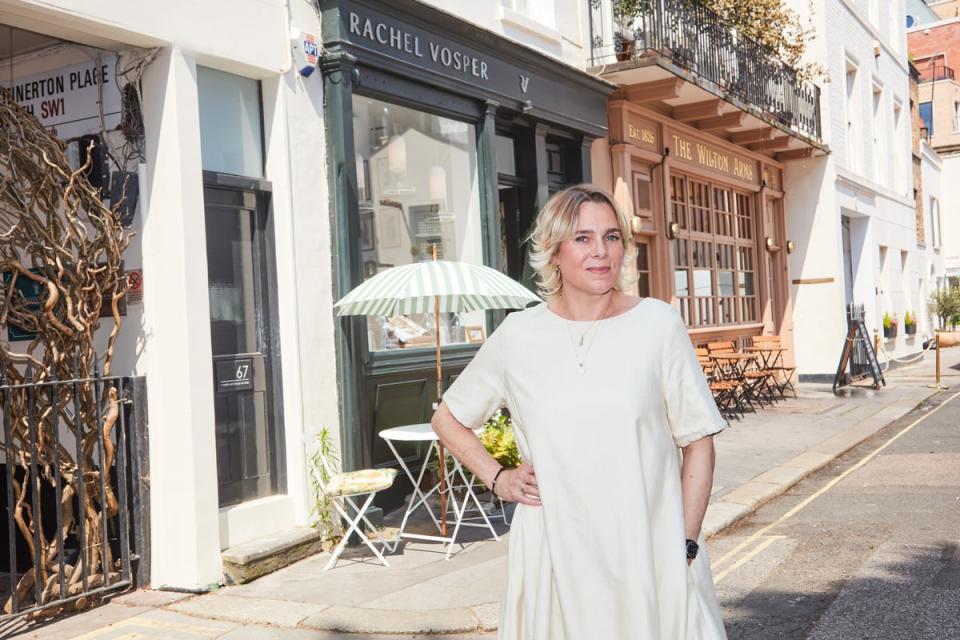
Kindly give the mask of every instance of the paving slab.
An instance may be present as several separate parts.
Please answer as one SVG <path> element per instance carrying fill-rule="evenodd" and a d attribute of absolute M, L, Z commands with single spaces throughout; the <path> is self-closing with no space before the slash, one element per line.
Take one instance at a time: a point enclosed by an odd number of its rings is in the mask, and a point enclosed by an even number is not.
<path fill-rule="evenodd" d="M 427 634 L 448 633 L 461 633 L 477 631 L 480 623 L 469 608 L 443 609 L 398 610 L 349 607 L 331 607 L 321 613 L 304 621 L 301 626 L 308 628 L 349 633 L 423 633 Z"/>
<path fill-rule="evenodd" d="M 255 599 L 216 594 L 210 594 L 173 603 L 168 609 L 189 615 L 222 620 L 228 620 L 248 624 L 272 625 L 282 627 L 294 627 L 307 618 L 321 613 L 328 606 L 301 602 L 272 599 Z"/>

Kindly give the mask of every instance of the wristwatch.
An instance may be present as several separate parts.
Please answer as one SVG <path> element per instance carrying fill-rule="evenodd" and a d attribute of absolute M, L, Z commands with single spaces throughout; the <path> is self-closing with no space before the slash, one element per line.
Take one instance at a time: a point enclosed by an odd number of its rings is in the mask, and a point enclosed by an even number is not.
<path fill-rule="evenodd" d="M 699 544 L 695 541 L 690 539 L 686 539 L 686 556 L 688 560 L 692 560 L 696 558 L 698 554 L 699 548 Z"/>

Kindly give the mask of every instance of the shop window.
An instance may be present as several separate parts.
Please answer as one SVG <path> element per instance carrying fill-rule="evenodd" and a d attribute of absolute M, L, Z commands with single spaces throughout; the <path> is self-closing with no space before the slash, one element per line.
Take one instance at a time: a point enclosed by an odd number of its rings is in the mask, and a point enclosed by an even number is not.
<path fill-rule="evenodd" d="M 197 77 L 202 165 L 204 170 L 253 177 L 263 177 L 263 143 L 260 92 L 259 81 L 208 68 L 197 66 Z"/>
<path fill-rule="evenodd" d="M 360 227 L 359 240 L 365 279 L 394 266 L 433 259 L 434 249 L 438 259 L 483 264 L 481 218 L 479 204 L 476 132 L 473 125 L 355 94 L 353 103 Z M 368 318 L 368 341 L 371 352 L 406 348 L 428 348 L 434 345 L 437 329 L 432 312 L 401 316 Z M 485 333 L 485 313 L 480 311 L 463 314 L 441 313 L 439 332 L 442 345 L 472 342 Z"/>
<path fill-rule="evenodd" d="M 680 304 L 681 315 L 689 326 L 696 327 L 756 322 L 758 317 L 758 302 L 755 283 L 756 269 L 755 208 L 750 194 L 736 192 L 731 189 L 678 175 L 671 177 L 672 193 L 672 219 L 679 222 L 680 210 L 689 210 L 689 227 L 681 226 L 673 243 L 675 294 Z M 679 194 L 687 194 L 684 202 Z"/>

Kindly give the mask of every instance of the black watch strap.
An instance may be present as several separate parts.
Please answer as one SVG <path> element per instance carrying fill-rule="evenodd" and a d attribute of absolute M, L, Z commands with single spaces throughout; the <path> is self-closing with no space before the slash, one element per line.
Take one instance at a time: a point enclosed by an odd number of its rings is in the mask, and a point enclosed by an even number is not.
<path fill-rule="evenodd" d="M 690 539 L 686 539 L 686 556 L 689 561 L 696 558 L 698 554 L 699 548 L 699 544 L 695 541 Z"/>

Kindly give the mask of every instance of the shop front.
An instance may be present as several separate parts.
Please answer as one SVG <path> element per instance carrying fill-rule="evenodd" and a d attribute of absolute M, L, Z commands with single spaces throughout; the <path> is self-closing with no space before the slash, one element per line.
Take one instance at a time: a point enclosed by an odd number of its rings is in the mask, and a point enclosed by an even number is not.
<path fill-rule="evenodd" d="M 790 321 L 786 259 L 789 244 L 785 235 L 782 165 L 769 157 L 748 150 L 621 98 L 610 101 L 610 151 L 612 187 L 619 202 L 634 214 L 634 234 L 638 247 L 638 295 L 657 297 L 676 305 L 698 346 L 716 340 L 746 341 L 750 336 L 764 334 L 790 334 Z"/>
<path fill-rule="evenodd" d="M 607 100 L 613 86 L 528 48 L 413 0 L 385 3 L 333 0 L 322 3 L 324 53 L 320 65 L 324 78 L 328 147 L 328 175 L 335 260 L 334 295 L 337 299 L 369 277 L 391 267 L 436 258 L 490 265 L 532 286 L 524 240 L 537 211 L 555 190 L 591 179 L 590 153 L 594 141 L 607 136 Z M 435 334 L 440 332 L 446 385 L 464 367 L 501 316 L 497 312 L 462 314 L 442 314 L 437 327 L 431 315 L 340 319 L 337 330 L 342 459 L 345 468 L 396 464 L 377 433 L 385 428 L 429 421 L 435 400 Z M 418 455 L 412 446 L 401 454 Z"/>

